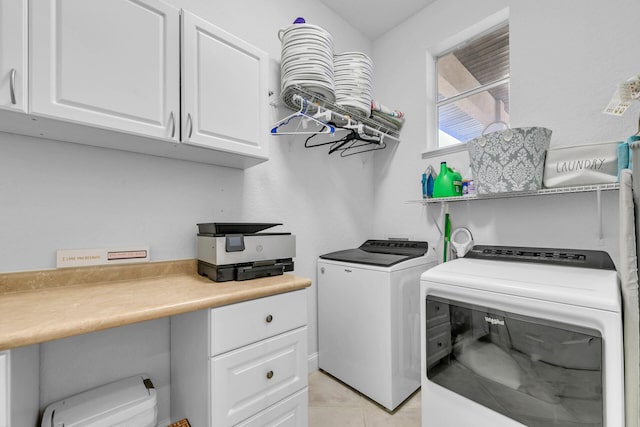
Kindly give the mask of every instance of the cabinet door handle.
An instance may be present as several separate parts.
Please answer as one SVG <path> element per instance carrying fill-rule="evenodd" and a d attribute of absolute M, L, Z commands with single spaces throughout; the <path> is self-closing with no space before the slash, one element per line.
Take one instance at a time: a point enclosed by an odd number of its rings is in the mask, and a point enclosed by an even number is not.
<path fill-rule="evenodd" d="M 267 379 L 271 379 L 273 377 L 274 373 L 273 371 L 269 371 L 268 373 L 267 371 L 266 377 Z"/>
<path fill-rule="evenodd" d="M 273 320 L 273 316 L 269 314 L 269 316 L 268 314 L 265 320 L 267 323 L 271 323 Z"/>
<path fill-rule="evenodd" d="M 192 118 L 190 113 L 188 113 L 187 120 L 189 132 L 188 133 L 188 138 L 191 138 L 192 134 L 193 126 Z"/>
<path fill-rule="evenodd" d="M 16 70 L 14 67 L 11 71 L 10 78 L 10 92 L 11 102 L 14 106 L 15 105 L 17 104 L 16 100 L 15 91 L 15 82 Z"/>
<path fill-rule="evenodd" d="M 176 126 L 175 125 L 175 120 L 174 113 L 172 110 L 169 120 L 171 124 L 171 138 L 173 139 L 175 135 L 175 130 Z"/>

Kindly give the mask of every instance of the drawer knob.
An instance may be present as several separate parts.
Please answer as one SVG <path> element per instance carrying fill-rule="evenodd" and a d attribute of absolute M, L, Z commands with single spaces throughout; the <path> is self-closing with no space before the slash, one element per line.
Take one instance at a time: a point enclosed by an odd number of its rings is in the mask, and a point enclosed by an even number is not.
<path fill-rule="evenodd" d="M 268 371 L 266 375 L 267 379 L 271 379 L 272 378 L 274 374 L 273 371 Z"/>
<path fill-rule="evenodd" d="M 265 319 L 267 323 L 271 323 L 273 320 L 273 316 L 269 314 L 266 318 L 267 319 Z"/>

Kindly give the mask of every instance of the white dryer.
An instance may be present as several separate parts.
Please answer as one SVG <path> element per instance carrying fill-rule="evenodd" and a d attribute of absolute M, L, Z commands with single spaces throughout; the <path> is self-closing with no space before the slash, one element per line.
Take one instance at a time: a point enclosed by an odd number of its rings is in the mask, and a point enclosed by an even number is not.
<path fill-rule="evenodd" d="M 421 278 L 422 427 L 496 426 L 560 427 L 591 426 L 624 427 L 622 319 L 619 284 L 615 268 L 608 254 L 598 251 L 476 246 L 466 257 L 442 264 L 424 273 Z"/>
<path fill-rule="evenodd" d="M 390 410 L 394 409 L 420 387 L 420 274 L 437 263 L 434 250 L 426 242 L 381 240 L 368 240 L 358 248 L 345 250 L 322 255 L 318 261 L 318 287 L 319 367 L 327 372 Z"/>

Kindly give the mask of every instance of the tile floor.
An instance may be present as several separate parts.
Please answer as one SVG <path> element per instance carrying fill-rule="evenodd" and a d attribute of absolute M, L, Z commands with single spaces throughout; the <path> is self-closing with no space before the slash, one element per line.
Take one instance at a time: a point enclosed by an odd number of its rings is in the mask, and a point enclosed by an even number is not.
<path fill-rule="evenodd" d="M 321 371 L 316 371 L 309 375 L 309 427 L 420 427 L 421 419 L 421 399 L 419 391 L 412 396 L 398 409 L 392 414 L 356 391 Z"/>

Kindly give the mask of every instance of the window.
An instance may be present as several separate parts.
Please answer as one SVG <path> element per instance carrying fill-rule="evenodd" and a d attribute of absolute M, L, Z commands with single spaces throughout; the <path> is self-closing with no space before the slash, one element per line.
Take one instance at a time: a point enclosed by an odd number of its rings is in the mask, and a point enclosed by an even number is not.
<path fill-rule="evenodd" d="M 509 124 L 509 80 L 510 76 L 509 53 L 509 24 L 504 24 L 481 35 L 471 39 L 436 57 L 437 91 L 438 147 L 443 147 L 468 141 L 480 135 L 486 127 L 498 120 Z"/>

